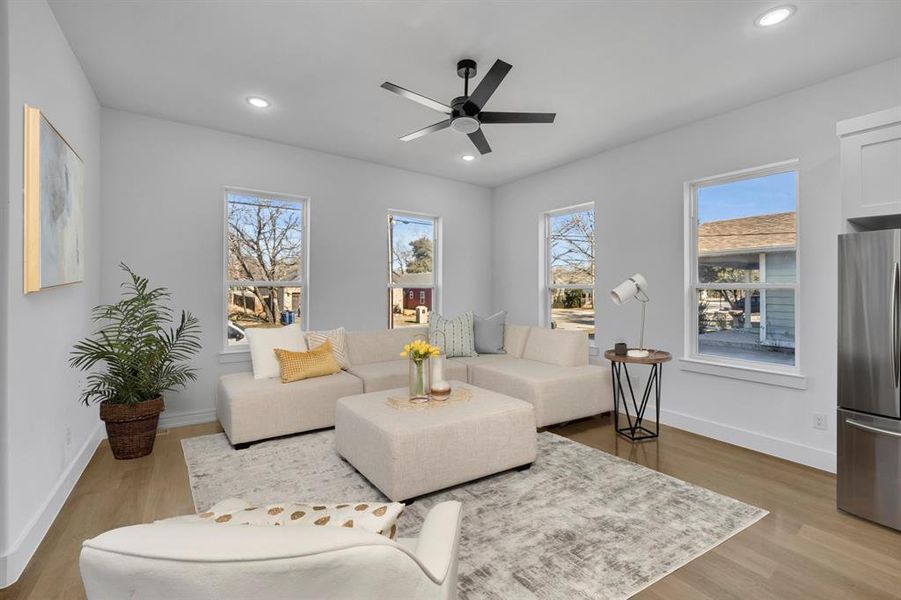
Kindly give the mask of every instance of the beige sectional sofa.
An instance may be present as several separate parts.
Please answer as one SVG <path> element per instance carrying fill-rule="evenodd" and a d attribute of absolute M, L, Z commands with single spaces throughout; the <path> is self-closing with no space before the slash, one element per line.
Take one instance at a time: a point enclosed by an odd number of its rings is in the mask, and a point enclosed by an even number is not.
<path fill-rule="evenodd" d="M 407 386 L 408 362 L 399 356 L 403 346 L 417 335 L 428 334 L 424 326 L 369 332 L 347 332 L 347 349 L 351 365 L 348 370 L 334 375 L 284 384 L 278 379 L 254 379 L 251 372 L 228 374 L 220 378 L 217 401 L 217 416 L 231 443 L 238 445 L 273 437 L 334 426 L 336 400 L 346 396 Z M 537 426 L 542 427 L 613 410 L 612 386 L 609 369 L 588 364 L 588 346 L 586 333 L 507 324 L 505 328 L 505 354 L 484 354 L 473 357 L 450 358 L 445 363 L 445 379 L 462 381 L 530 402 L 534 406 Z"/>

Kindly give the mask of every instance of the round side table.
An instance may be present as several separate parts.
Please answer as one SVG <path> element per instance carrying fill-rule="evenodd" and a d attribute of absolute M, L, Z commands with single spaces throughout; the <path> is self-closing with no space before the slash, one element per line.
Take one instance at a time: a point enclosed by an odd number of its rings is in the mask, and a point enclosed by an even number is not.
<path fill-rule="evenodd" d="M 649 350 L 650 354 L 646 357 L 632 357 L 625 355 L 617 355 L 612 349 L 606 351 L 603 356 L 611 362 L 614 400 L 614 425 L 616 433 L 634 442 L 658 438 L 659 436 L 660 393 L 662 378 L 663 363 L 670 361 L 672 357 L 671 353 L 660 350 Z M 637 401 L 628 370 L 628 364 L 650 365 L 650 374 L 640 402 Z M 652 391 L 655 399 L 656 409 L 655 431 L 651 431 L 643 425 L 644 416 Z M 623 405 L 628 424 L 620 429 L 619 422 L 619 406 L 621 401 Z M 628 389 L 634 414 L 630 413 L 629 402 L 624 392 L 623 379 Z"/>

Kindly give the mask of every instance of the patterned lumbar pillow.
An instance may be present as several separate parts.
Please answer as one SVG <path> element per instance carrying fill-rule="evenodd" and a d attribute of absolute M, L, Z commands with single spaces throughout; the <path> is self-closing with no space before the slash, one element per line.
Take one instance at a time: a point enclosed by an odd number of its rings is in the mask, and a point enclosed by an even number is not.
<path fill-rule="evenodd" d="M 326 341 L 330 341 L 332 350 L 336 360 L 342 369 L 346 370 L 351 366 L 347 349 L 346 338 L 346 331 L 344 326 L 333 330 L 323 331 L 308 332 L 306 338 L 310 348 L 321 345 Z"/>
<path fill-rule="evenodd" d="M 477 356 L 475 347 L 473 323 L 473 312 L 466 312 L 452 319 L 448 319 L 437 313 L 432 313 L 429 318 L 429 336 L 431 343 L 441 348 L 448 358 L 455 357 L 466 357 Z"/>
<path fill-rule="evenodd" d="M 330 343 L 327 339 L 323 344 L 307 352 L 295 352 L 276 348 L 274 352 L 280 365 L 281 380 L 284 384 L 300 380 L 334 374 L 341 370 L 333 354 Z"/>
<path fill-rule="evenodd" d="M 200 514 L 177 517 L 157 522 L 202 522 L 225 525 L 290 526 L 300 525 L 354 528 L 379 534 L 394 539 L 397 531 L 397 521 L 404 508 L 402 503 L 361 502 L 336 504 L 296 503 L 283 503 L 255 506 L 244 500 L 232 498 L 220 502 Z"/>

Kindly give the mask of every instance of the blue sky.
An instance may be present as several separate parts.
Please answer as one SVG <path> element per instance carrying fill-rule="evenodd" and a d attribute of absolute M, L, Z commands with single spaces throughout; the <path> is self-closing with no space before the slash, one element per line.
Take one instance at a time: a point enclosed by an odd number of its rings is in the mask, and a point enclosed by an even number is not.
<path fill-rule="evenodd" d="M 744 217 L 793 211 L 796 210 L 796 172 L 791 171 L 767 176 L 699 188 L 697 192 L 698 212 L 699 223 Z"/>
<path fill-rule="evenodd" d="M 434 225 L 430 219 L 404 215 L 394 215 L 394 222 L 393 241 L 402 243 L 405 247 L 412 241 L 424 237 L 433 238 Z"/>

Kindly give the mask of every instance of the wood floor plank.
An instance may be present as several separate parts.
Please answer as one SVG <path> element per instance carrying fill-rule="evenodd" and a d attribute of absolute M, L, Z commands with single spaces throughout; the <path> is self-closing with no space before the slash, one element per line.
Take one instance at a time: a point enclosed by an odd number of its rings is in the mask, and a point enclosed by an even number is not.
<path fill-rule="evenodd" d="M 614 434 L 610 415 L 575 422 L 550 431 L 678 478 L 769 510 L 768 516 L 635 596 L 644 600 L 720 600 L 736 598 L 760 600 L 825 599 L 901 599 L 901 533 L 847 515 L 835 509 L 835 478 L 830 474 L 663 425 L 660 439 L 635 445 Z M 81 600 L 84 596 L 77 564 L 81 542 L 111 528 L 193 512 L 193 504 L 181 447 L 181 439 L 222 431 L 216 423 L 177 428 L 159 436 L 152 456 L 132 461 L 114 461 L 106 443 L 101 444 L 22 577 L 16 584 L 0 592 L 0 600 Z"/>

